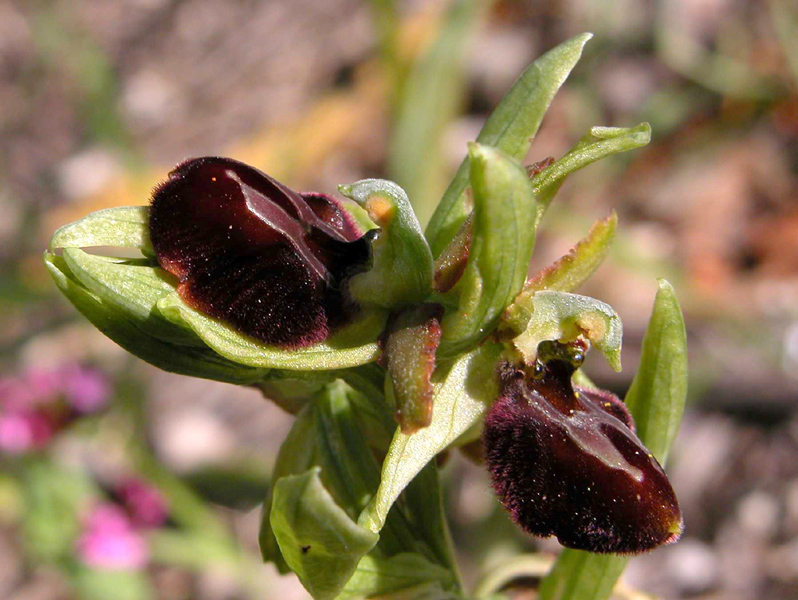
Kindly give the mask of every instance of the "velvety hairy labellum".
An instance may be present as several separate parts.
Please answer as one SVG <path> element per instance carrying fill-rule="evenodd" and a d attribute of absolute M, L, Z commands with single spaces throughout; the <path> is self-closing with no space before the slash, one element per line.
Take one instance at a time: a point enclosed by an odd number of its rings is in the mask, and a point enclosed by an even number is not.
<path fill-rule="evenodd" d="M 241 332 L 268 344 L 289 348 L 303 347 L 325 340 L 333 329 L 346 323 L 358 308 L 347 299 L 345 282 L 349 276 L 366 268 L 370 261 L 370 244 L 334 199 L 321 194 L 298 194 L 255 168 L 228 158 L 204 157 L 188 160 L 177 166 L 153 192 L 150 221 L 150 235 L 159 264 L 179 279 L 178 292 L 183 300 L 194 309 L 226 322 Z"/>
<path fill-rule="evenodd" d="M 515 521 L 528 533 L 544 537 L 555 535 L 563 546 L 595 552 L 637 553 L 676 541 L 682 532 L 682 519 L 675 494 L 662 468 L 633 432 L 631 417 L 621 401 L 608 392 L 572 387 L 571 379 L 575 366 L 570 362 L 557 358 L 539 364 L 534 376 L 508 366 L 503 370 L 500 396 L 487 415 L 483 437 L 485 458 L 496 493 Z"/>

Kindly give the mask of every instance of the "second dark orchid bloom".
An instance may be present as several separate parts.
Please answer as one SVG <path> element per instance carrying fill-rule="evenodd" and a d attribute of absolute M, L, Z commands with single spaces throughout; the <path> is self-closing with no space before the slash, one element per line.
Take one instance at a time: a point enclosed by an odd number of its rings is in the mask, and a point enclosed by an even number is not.
<path fill-rule="evenodd" d="M 484 454 L 496 493 L 515 521 L 527 532 L 540 536 L 555 535 L 564 546 L 596 552 L 637 553 L 676 541 L 682 532 L 682 520 L 675 494 L 661 466 L 635 435 L 631 418 L 621 401 L 608 392 L 572 386 L 571 377 L 583 359 L 583 347 L 545 343 L 533 374 L 507 364 L 501 370 L 501 394 L 488 413 L 483 434 Z"/>

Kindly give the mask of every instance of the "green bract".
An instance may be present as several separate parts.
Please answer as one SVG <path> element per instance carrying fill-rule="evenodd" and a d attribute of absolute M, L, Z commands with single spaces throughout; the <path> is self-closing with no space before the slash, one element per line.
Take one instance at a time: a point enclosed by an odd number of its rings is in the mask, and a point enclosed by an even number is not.
<path fill-rule="evenodd" d="M 293 268 L 252 277 L 269 293 L 298 271 L 300 284 L 327 286 L 346 313 L 307 346 L 271 347 L 196 309 L 184 301 L 185 291 L 159 263 L 183 278 L 180 241 L 169 246 L 173 254 L 164 258 L 155 229 L 151 243 L 149 207 L 123 207 L 99 211 L 56 231 L 43 260 L 62 294 L 99 330 L 136 356 L 169 372 L 255 387 L 297 417 L 278 455 L 261 522 L 260 543 L 263 557 L 283 571 L 294 571 L 313 598 L 355 600 L 378 597 L 412 600 L 466 599 L 443 514 L 436 458 L 443 451 L 478 443 L 487 413 L 489 425 L 508 374 L 534 373 L 540 343 L 570 343 L 576 369 L 589 345 L 595 347 L 620 371 L 621 319 L 608 304 L 573 292 L 597 270 L 615 237 L 616 214 L 598 222 L 567 255 L 528 280 L 527 272 L 542 217 L 567 175 L 599 159 L 647 144 L 652 133 L 646 123 L 630 128 L 595 127 L 558 161 L 542 161 L 528 171 L 522 164 L 551 100 L 577 62 L 591 34 L 584 33 L 560 45 L 530 64 L 487 121 L 432 215 L 425 237 L 407 194 L 393 182 L 369 178 L 338 189 L 357 203 L 338 203 L 326 196 L 308 200 L 264 176 L 257 187 L 245 182 L 254 169 L 229 159 L 196 159 L 171 180 L 163 200 L 189 206 L 199 193 L 210 216 L 197 219 L 198 226 L 231 216 L 191 165 L 214 170 L 243 205 L 271 229 L 268 235 L 242 227 L 235 251 L 261 242 L 259 259 L 272 260 L 271 249 L 295 252 Z M 687 370 L 684 325 L 672 287 L 662 280 L 643 346 L 641 365 L 625 400 L 636 421 L 639 437 L 660 461 L 664 461 L 678 426 L 685 399 Z M 443 120 L 441 114 L 420 114 L 431 105 L 418 98 L 438 98 L 441 111 L 451 112 L 451 98 L 433 86 L 451 78 L 443 58 L 457 56 L 477 10 L 472 0 L 455 4 L 444 34 L 408 85 L 401 114 L 402 134 L 392 160 L 413 159 L 406 165 L 392 165 L 392 173 L 419 175 L 407 187 L 422 198 L 440 175 L 427 166 L 437 164 L 426 152 Z M 560 558 L 540 589 L 542 599 L 606 600 L 627 559 L 568 550 Z M 478 589 L 480 598 L 499 598 L 505 577 L 488 578 Z M 579 369 L 572 379 L 579 386 L 593 385 Z M 178 184 L 193 172 L 189 194 Z M 221 270 L 236 285 L 239 271 Z M 278 202 L 268 195 L 272 185 L 282 195 Z M 246 322 L 249 313 L 223 313 Z M 111 248 L 109 257 L 96 254 L 96 247 Z M 513 576 L 524 576 L 524 568 L 512 568 Z M 220 238 L 230 238 L 225 222 Z M 304 267 L 312 275 L 301 281 Z"/>

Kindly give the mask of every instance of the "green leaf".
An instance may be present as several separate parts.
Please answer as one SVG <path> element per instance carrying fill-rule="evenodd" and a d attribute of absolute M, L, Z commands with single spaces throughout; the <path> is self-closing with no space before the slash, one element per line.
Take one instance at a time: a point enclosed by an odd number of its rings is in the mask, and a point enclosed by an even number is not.
<path fill-rule="evenodd" d="M 77 571 L 74 581 L 78 597 L 84 600 L 106 600 L 110 598 L 121 600 L 151 600 L 154 596 L 154 592 L 145 572 L 134 570 L 95 570 L 83 568 Z"/>
<path fill-rule="evenodd" d="M 662 465 L 666 463 L 669 450 L 678 430 L 687 396 L 688 370 L 686 332 L 682 313 L 672 285 L 664 279 L 660 279 L 653 311 L 643 341 L 640 365 L 624 401 L 635 419 L 638 436 Z"/>
<path fill-rule="evenodd" d="M 149 237 L 149 207 L 144 206 L 110 208 L 94 212 L 77 221 L 59 228 L 52 237 L 50 244 L 50 251 L 61 248 L 74 248 L 98 246 L 137 248 L 150 255 L 154 254 Z"/>
<path fill-rule="evenodd" d="M 69 560 L 74 554 L 74 544 L 81 531 L 79 516 L 100 494 L 93 481 L 84 474 L 78 471 L 65 469 L 53 463 L 40 460 L 27 461 L 22 472 L 22 493 L 25 510 L 22 523 L 24 532 L 23 538 L 27 552 L 34 560 L 55 563 L 62 563 Z"/>
<path fill-rule="evenodd" d="M 629 559 L 623 556 L 613 555 L 599 555 L 577 550 L 565 549 L 559 556 L 552 570 L 542 581 L 539 594 L 540 600 L 605 600 L 609 598 L 616 583 Z"/>
<path fill-rule="evenodd" d="M 361 557 L 376 544 L 379 538 L 378 534 L 357 525 L 344 510 L 339 506 L 321 482 L 319 466 L 302 474 L 283 477 L 278 480 L 275 486 L 270 522 L 283 556 L 315 600 L 335 599 L 354 572 Z"/>
<path fill-rule="evenodd" d="M 129 352 L 157 367 L 170 372 L 231 383 L 244 384 L 255 383 L 267 377 L 270 370 L 237 364 L 226 359 L 204 346 L 177 346 L 148 334 L 126 313 L 103 301 L 84 287 L 70 270 L 63 258 L 46 252 L 44 256 L 45 265 L 61 291 L 80 313 L 105 335 Z"/>
<path fill-rule="evenodd" d="M 499 357 L 500 347 L 494 344 L 486 343 L 478 349 L 459 358 L 445 374 L 436 373 L 433 379 L 436 384 L 431 425 L 411 435 L 404 434 L 397 429 L 383 464 L 380 484 L 374 497 L 358 519 L 359 524 L 377 533 L 383 527 L 391 507 L 401 493 L 428 462 L 481 420 L 498 393 L 498 384 L 495 369 Z"/>
<path fill-rule="evenodd" d="M 642 147 L 649 143 L 651 138 L 651 129 L 649 123 L 642 123 L 632 128 L 592 127 L 589 134 L 581 139 L 568 153 L 532 178 L 533 187 L 538 203 L 538 224 L 566 177 L 573 172 L 610 155 Z"/>
<path fill-rule="evenodd" d="M 190 308 L 180 298 L 176 292 L 158 301 L 158 308 L 164 316 L 177 324 L 186 324 L 211 348 L 224 357 L 235 363 L 260 368 L 277 368 L 289 370 L 331 370 L 361 365 L 375 360 L 379 354 L 378 341 L 387 316 L 384 311 L 364 311 L 351 323 L 323 342 L 306 348 L 291 350 L 268 346 L 243 335 L 227 325 Z"/>
<path fill-rule="evenodd" d="M 273 475 L 275 482 L 286 476 L 300 474 L 313 467 L 321 468 L 321 481 L 337 505 L 354 519 L 371 499 L 379 483 L 380 468 L 368 444 L 370 432 L 365 432 L 360 421 L 360 393 L 339 382 L 327 386 L 301 411 L 280 450 Z M 379 545 L 371 553 L 384 558 L 405 552 L 416 552 L 454 573 L 455 566 L 446 539 L 436 467 L 430 464 L 405 491 L 403 498 L 382 527 Z M 271 498 L 267 498 L 264 504 L 264 516 L 260 534 L 261 550 L 265 560 L 274 561 L 283 572 L 287 570 L 272 530 L 269 518 Z M 394 425 L 381 394 L 376 388 L 378 406 L 382 407 L 381 420 Z"/>
<path fill-rule="evenodd" d="M 526 282 L 523 289 L 514 302 L 520 304 L 525 303 L 526 299 L 537 291 L 548 290 L 567 292 L 573 292 L 580 286 L 585 283 L 601 264 L 614 240 L 617 223 L 617 214 L 613 210 L 611 215 L 605 219 L 596 222 L 585 237 L 565 255 Z"/>
<path fill-rule="evenodd" d="M 664 466 L 679 424 L 686 398 L 687 384 L 687 348 L 683 317 L 672 287 L 666 280 L 660 280 L 658 293 L 644 339 L 640 366 L 625 400 L 637 426 L 637 436 Z M 567 549 L 562 552 L 550 574 L 543 581 L 540 593 L 541 600 L 607 600 L 629 559 L 623 556 L 599 555 Z"/>
<path fill-rule="evenodd" d="M 442 323 L 443 332 L 439 356 L 451 356 L 471 349 L 495 328 L 501 314 L 523 286 L 534 246 L 536 207 L 529 179 L 523 167 L 516 161 L 494 148 L 472 143 L 469 148 L 471 185 L 473 190 L 474 210 L 472 242 L 465 271 L 456 289 L 459 293 L 458 308 L 446 315 Z"/>
<path fill-rule="evenodd" d="M 367 555 L 360 561 L 354 574 L 338 597 L 338 600 L 364 600 L 377 597 L 385 597 L 394 600 L 415 600 L 428 597 L 438 600 L 462 598 L 451 590 L 455 584 L 451 571 L 433 563 L 416 553 L 400 553 L 386 560 Z"/>
<path fill-rule="evenodd" d="M 431 291 L 433 272 L 433 261 L 431 252 L 406 194 L 403 189 L 391 181 L 375 179 L 367 179 L 348 185 L 338 186 L 341 194 L 356 201 L 367 210 L 370 219 L 382 229 L 372 244 L 373 261 L 370 269 L 351 278 L 349 282 L 349 294 L 360 304 L 366 306 L 377 306 L 392 309 L 423 301 Z"/>
<path fill-rule="evenodd" d="M 452 121 L 462 104 L 463 76 L 463 61 L 473 29 L 479 15 L 490 3 L 483 0 L 457 0 L 451 3 L 437 38 L 413 67 L 406 81 L 401 95 L 389 150 L 387 169 L 390 176 L 407 190 L 420 221 L 426 223 L 446 185 L 442 141 L 446 125 Z"/>
<path fill-rule="evenodd" d="M 481 144 L 495 147 L 520 161 L 525 157 L 533 139 L 554 96 L 580 58 L 584 45 L 593 35 L 589 33 L 583 33 L 561 44 L 540 57 L 526 69 L 487 120 L 476 140 Z M 433 215 L 426 230 L 426 237 L 436 258 L 453 237 L 471 211 L 465 191 L 469 181 L 468 159 L 463 161 Z"/>
<path fill-rule="evenodd" d="M 584 336 L 604 355 L 612 368 L 617 371 L 621 370 L 620 356 L 622 341 L 622 324 L 620 318 L 611 306 L 593 298 L 564 292 L 545 290 L 529 295 L 523 295 L 508 308 L 503 318 L 502 333 L 514 336 L 511 343 L 522 355 L 526 364 L 531 364 L 537 356 L 538 345 L 544 340 L 559 340 L 565 342 Z"/>

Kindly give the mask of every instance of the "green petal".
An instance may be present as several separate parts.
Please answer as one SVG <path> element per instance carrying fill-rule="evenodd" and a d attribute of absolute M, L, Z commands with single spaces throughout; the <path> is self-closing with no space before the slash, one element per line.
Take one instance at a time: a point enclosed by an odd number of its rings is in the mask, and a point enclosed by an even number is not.
<path fill-rule="evenodd" d="M 568 153 L 532 178 L 533 187 L 538 203 L 538 223 L 568 175 L 594 162 L 610 155 L 642 147 L 649 143 L 651 138 L 651 129 L 649 123 L 642 123 L 632 128 L 592 127 L 589 134 L 581 139 Z"/>
<path fill-rule="evenodd" d="M 510 306 L 505 314 L 502 329 L 503 333 L 514 335 L 511 343 L 522 355 L 526 364 L 531 364 L 537 356 L 538 345 L 544 340 L 559 340 L 565 342 L 584 336 L 599 350 L 603 353 L 613 369 L 617 371 L 621 370 L 620 356 L 622 341 L 622 324 L 619 316 L 608 304 L 589 297 L 563 292 L 544 290 L 525 297 Z"/>
<path fill-rule="evenodd" d="M 349 293 L 359 304 L 383 307 L 391 309 L 423 301 L 431 291 L 433 272 L 433 262 L 431 252 L 405 192 L 396 184 L 388 180 L 368 179 L 349 185 L 338 186 L 341 194 L 356 201 L 367 210 L 370 218 L 381 230 L 376 240 L 372 242 L 373 262 L 371 269 L 352 277 L 349 283 Z"/>
<path fill-rule="evenodd" d="M 590 278 L 605 258 L 614 239 L 617 223 L 617 215 L 614 210 L 610 216 L 605 219 L 598 221 L 592 226 L 587 236 L 583 239 L 566 254 L 551 265 L 526 282 L 522 291 L 516 299 L 514 303 L 523 303 L 527 297 L 540 290 L 551 290 L 567 292 L 573 292 Z"/>

